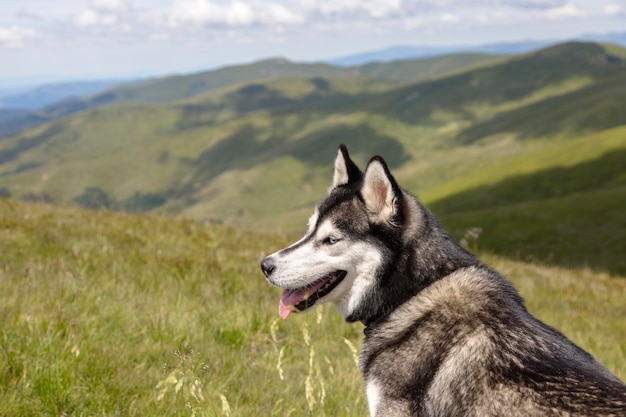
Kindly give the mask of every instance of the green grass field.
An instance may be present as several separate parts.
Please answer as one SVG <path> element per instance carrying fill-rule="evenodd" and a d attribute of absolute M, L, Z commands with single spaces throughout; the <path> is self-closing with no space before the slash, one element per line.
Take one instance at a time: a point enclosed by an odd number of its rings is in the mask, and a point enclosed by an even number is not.
<path fill-rule="evenodd" d="M 194 221 L 55 207 L 0 199 L 0 388 L 0 416 L 308 416 L 312 415 L 343 416 L 367 415 L 364 386 L 355 362 L 354 350 L 360 348 L 362 325 L 345 324 L 330 305 L 281 321 L 276 313 L 280 291 L 267 285 L 258 267 L 258 259 L 298 237 L 203 225 Z M 585 269 L 573 270 L 516 262 L 485 254 L 484 260 L 507 275 L 524 296 L 531 311 L 549 324 L 554 325 L 624 379 L 626 375 L 626 309 L 623 296 L 626 291 L 626 280 Z M 481 239 L 468 242 L 470 247 L 481 247 Z"/>

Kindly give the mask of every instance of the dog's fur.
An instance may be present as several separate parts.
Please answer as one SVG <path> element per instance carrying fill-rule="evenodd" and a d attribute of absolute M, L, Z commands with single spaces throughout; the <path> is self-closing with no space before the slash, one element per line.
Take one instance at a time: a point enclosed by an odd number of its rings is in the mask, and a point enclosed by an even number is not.
<path fill-rule="evenodd" d="M 530 315 L 517 292 L 505 278 L 485 265 L 450 238 L 438 221 L 414 196 L 399 187 L 381 157 L 372 158 L 363 174 L 351 160 L 343 144 L 337 154 L 332 187 L 311 218 L 307 234 L 298 242 L 262 260 L 262 269 L 271 284 L 285 289 L 279 309 L 284 319 L 293 311 L 305 310 L 316 304 L 332 301 L 348 322 L 360 321 L 365 324 L 365 340 L 360 356 L 360 367 L 365 379 L 369 408 L 372 416 L 626 416 L 626 386 L 588 354 L 557 331 Z"/>

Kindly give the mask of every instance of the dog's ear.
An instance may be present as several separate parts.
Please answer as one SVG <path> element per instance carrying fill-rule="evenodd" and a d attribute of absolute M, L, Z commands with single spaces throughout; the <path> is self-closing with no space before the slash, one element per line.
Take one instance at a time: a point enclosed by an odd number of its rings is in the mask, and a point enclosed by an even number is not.
<path fill-rule="evenodd" d="M 363 185 L 361 191 L 361 195 L 368 210 L 376 220 L 389 223 L 394 224 L 398 218 L 400 203 L 402 196 L 401 191 L 395 180 L 391 174 L 384 160 L 379 156 L 375 156 L 370 160 L 365 171 Z"/>
<path fill-rule="evenodd" d="M 334 169 L 333 183 L 331 189 L 360 180 L 362 176 L 362 172 L 350 158 L 346 145 L 342 144 L 339 147 L 335 161 Z"/>

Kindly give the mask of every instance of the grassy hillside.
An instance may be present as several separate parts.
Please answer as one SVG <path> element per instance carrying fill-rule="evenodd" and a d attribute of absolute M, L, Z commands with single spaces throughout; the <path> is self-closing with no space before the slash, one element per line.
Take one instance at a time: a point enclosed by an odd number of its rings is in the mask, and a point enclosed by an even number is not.
<path fill-rule="evenodd" d="M 480 140 L 484 138 L 505 133 L 510 133 L 522 138 L 534 137 L 544 135 L 566 134 L 570 135 L 584 133 L 626 124 L 626 116 L 623 111 L 623 105 L 626 100 L 626 73 L 623 69 L 614 75 L 589 85 L 581 79 L 570 81 L 569 85 L 581 84 L 581 88 L 570 91 L 564 91 L 560 94 L 519 108 L 480 122 L 459 133 L 455 139 L 461 143 L 468 143 Z"/>
<path fill-rule="evenodd" d="M 217 89 L 231 85 L 260 80 L 300 77 L 309 78 L 314 77 L 329 78 L 346 76 L 350 75 L 349 71 L 326 64 L 308 64 L 294 63 L 282 58 L 275 58 L 247 64 L 231 66 L 195 74 L 171 76 L 147 81 L 110 90 L 107 94 L 107 101 L 118 103 L 167 103 L 199 95 Z M 97 100 L 105 100 L 101 97 L 93 97 Z"/>
<path fill-rule="evenodd" d="M 431 58 L 404 60 L 398 60 L 391 63 L 375 62 L 356 67 L 352 67 L 354 71 L 358 71 L 359 75 L 367 77 L 405 83 L 409 83 L 446 76 L 456 71 L 467 70 L 475 66 L 486 65 L 505 59 L 500 56 L 477 53 L 455 53 L 457 54 L 444 55 Z"/>
<path fill-rule="evenodd" d="M 609 271 L 617 276 L 626 276 L 626 260 L 623 255 L 626 251 L 624 203 L 626 199 L 626 187 L 606 189 L 545 199 L 525 201 L 521 203 L 485 209 L 475 209 L 440 215 L 443 221 L 450 230 L 453 236 L 461 237 L 474 228 L 480 228 L 479 248 L 484 251 L 515 259 L 599 270 Z"/>
<path fill-rule="evenodd" d="M 352 350 L 361 345 L 362 326 L 342 323 L 340 316 L 328 306 L 280 322 L 277 313 L 279 291 L 267 285 L 258 267 L 258 260 L 296 237 L 203 225 L 192 221 L 55 207 L 0 199 L 0 341 L 0 416 L 43 415 L 294 416 L 350 416 L 366 414 L 364 388 Z M 621 377 L 626 379 L 626 332 L 623 297 L 626 281 L 585 269 L 570 270 L 509 261 L 488 255 L 484 260 L 508 275 L 524 297 L 531 312 L 559 329 Z"/>
<path fill-rule="evenodd" d="M 390 92 L 386 100 L 380 100 L 374 104 L 379 110 L 408 123 L 427 123 L 437 111 L 443 112 L 448 116 L 471 122 L 480 121 L 548 99 L 578 90 L 591 84 L 602 83 L 609 79 L 623 75 L 626 63 L 622 56 L 615 53 L 615 49 L 610 49 L 598 44 L 573 42 L 558 45 L 542 50 L 510 59 L 503 62 L 433 81 L 404 87 Z M 623 79 L 608 81 L 615 84 L 622 84 Z"/>
<path fill-rule="evenodd" d="M 332 175 L 332 161 L 339 143 L 346 143 L 357 161 L 363 165 L 372 154 L 383 154 L 400 182 L 452 222 L 455 233 L 463 234 L 466 226 L 483 227 L 486 249 L 502 254 L 525 253 L 563 265 L 588 265 L 615 273 L 624 273 L 624 265 L 611 256 L 597 256 L 585 250 L 590 235 L 617 241 L 609 253 L 620 253 L 626 234 L 624 215 L 618 204 L 605 207 L 613 214 L 599 233 L 594 230 L 598 222 L 587 219 L 588 208 L 603 210 L 591 196 L 598 190 L 618 197 L 625 183 L 621 161 L 626 148 L 624 111 L 624 55 L 618 47 L 581 43 L 569 43 L 431 80 L 392 88 L 388 82 L 355 77 L 345 78 L 293 77 L 232 85 L 175 103 L 158 106 L 126 104 L 81 112 L 0 141 L 0 186 L 16 197 L 135 211 L 149 211 L 185 216 L 208 222 L 267 229 L 300 230 L 315 203 L 325 193 Z M 539 220 L 542 213 L 560 213 L 558 199 L 577 198 L 582 195 L 583 204 L 572 209 L 570 223 L 554 224 L 538 221 L 535 228 L 545 237 L 552 236 L 567 225 L 588 225 L 567 236 L 577 242 L 564 253 L 556 240 L 545 251 L 534 248 L 532 232 L 516 240 L 517 225 L 524 222 L 517 207 L 531 203 Z M 501 211 L 499 230 L 510 240 L 491 240 L 487 225 L 493 208 Z"/>
<path fill-rule="evenodd" d="M 427 166 L 410 173 L 418 182 L 412 186 L 414 190 L 419 190 L 421 182 L 427 188 L 428 179 L 423 172 L 430 172 L 430 176 L 440 181 L 442 176 L 449 179 L 440 187 L 430 187 L 419 195 L 434 212 L 440 215 L 456 237 L 460 238 L 470 228 L 478 227 L 482 229 L 480 247 L 484 250 L 515 258 L 530 259 L 577 267 L 586 266 L 622 275 L 626 274 L 626 263 L 622 255 L 626 249 L 626 217 L 624 209 L 626 186 L 626 170 L 623 163 L 626 146 L 626 127 L 620 127 L 576 138 L 554 139 L 550 141 L 535 141 L 520 149 L 509 144 L 503 147 L 496 143 L 483 147 L 486 151 L 476 157 L 449 153 L 447 161 L 435 168 Z M 463 166 L 472 163 L 480 169 Z"/>
<path fill-rule="evenodd" d="M 479 54 L 453 54 L 445 57 L 426 58 L 345 68 L 321 63 L 296 63 L 283 58 L 268 59 L 248 64 L 229 66 L 199 73 L 165 77 L 122 86 L 112 89 L 105 93 L 91 98 L 94 102 L 154 104 L 167 103 L 193 97 L 221 88 L 238 84 L 284 78 L 341 78 L 354 77 L 375 78 L 387 81 L 402 82 L 412 82 L 446 74 L 483 63 L 494 61 L 498 56 Z"/>

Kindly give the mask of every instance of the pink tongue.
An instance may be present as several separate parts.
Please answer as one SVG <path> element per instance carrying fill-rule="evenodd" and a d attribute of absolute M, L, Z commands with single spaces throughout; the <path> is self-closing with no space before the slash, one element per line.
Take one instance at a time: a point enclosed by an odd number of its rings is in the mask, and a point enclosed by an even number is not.
<path fill-rule="evenodd" d="M 321 288 L 327 281 L 327 279 L 321 279 L 306 288 L 296 289 L 284 289 L 279 305 L 279 314 L 282 319 L 286 319 L 294 310 L 294 306 L 307 298 Z"/>
<path fill-rule="evenodd" d="M 293 306 L 289 306 L 285 304 L 282 298 L 281 299 L 279 305 L 279 315 L 283 320 L 288 318 L 287 317 L 292 313 L 292 310 Z"/>

